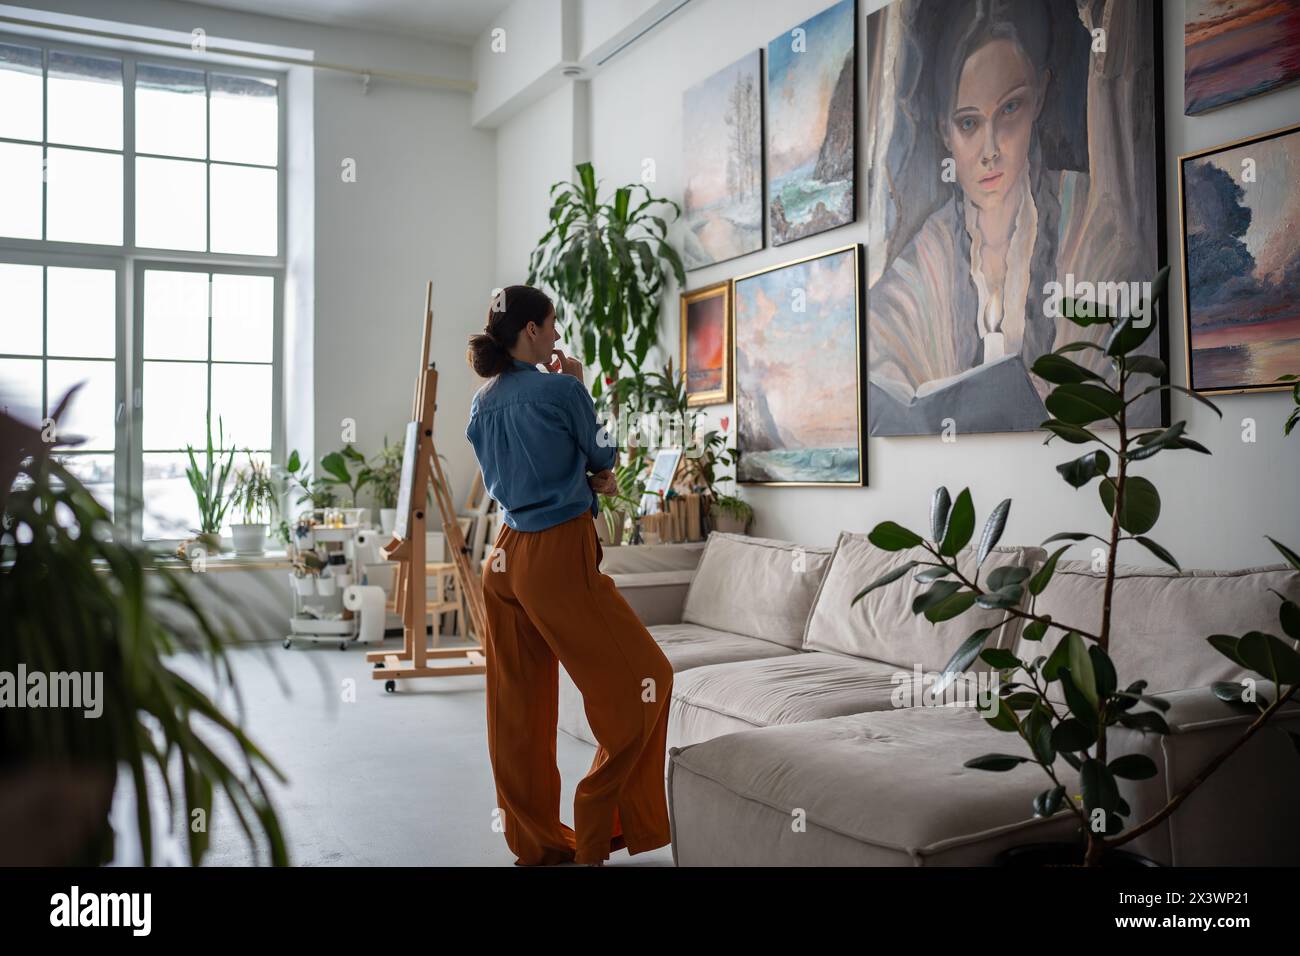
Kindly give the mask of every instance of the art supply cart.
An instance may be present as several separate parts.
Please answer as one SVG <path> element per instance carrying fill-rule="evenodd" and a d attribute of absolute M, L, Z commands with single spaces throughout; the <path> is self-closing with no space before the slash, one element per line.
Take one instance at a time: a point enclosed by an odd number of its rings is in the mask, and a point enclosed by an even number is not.
<path fill-rule="evenodd" d="M 345 606 L 345 593 L 351 585 L 364 583 L 365 563 L 359 559 L 358 537 L 376 534 L 361 522 L 366 509 L 351 509 L 319 509 L 311 514 L 317 523 L 311 528 L 310 540 L 299 543 L 300 550 L 313 550 L 325 560 L 328 571 L 302 578 L 290 574 L 293 606 L 289 623 L 290 633 L 285 636 L 283 646 L 289 650 L 295 641 L 336 642 L 343 651 L 361 635 L 361 611 Z M 381 601 L 378 613 L 382 615 L 384 611 Z M 383 624 L 380 620 L 379 632 L 382 636 Z M 311 586 L 303 587 L 304 580 Z"/>

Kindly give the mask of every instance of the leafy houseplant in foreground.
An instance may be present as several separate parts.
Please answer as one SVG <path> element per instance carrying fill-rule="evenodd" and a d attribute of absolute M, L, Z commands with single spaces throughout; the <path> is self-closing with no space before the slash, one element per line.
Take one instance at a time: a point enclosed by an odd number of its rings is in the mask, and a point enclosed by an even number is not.
<path fill-rule="evenodd" d="M 153 861 L 151 805 L 159 801 L 159 780 L 174 819 L 184 819 L 191 863 L 201 862 L 214 825 L 214 797 L 224 796 L 220 813 L 232 809 L 251 845 L 265 850 L 273 864 L 287 864 L 287 849 L 263 776 L 284 777 L 238 725 L 202 690 L 168 665 L 170 655 L 189 650 L 206 659 L 218 689 L 237 692 L 226 649 L 240 633 L 258 630 L 257 618 L 219 620 L 199 596 L 198 576 L 161 565 L 144 549 L 118 541 L 108 514 L 33 427 L 0 412 L 0 544 L 6 564 L 0 571 L 0 671 L 103 676 L 98 718 L 70 707 L 0 707 L 0 795 L 54 768 L 71 781 L 92 780 L 103 798 L 82 818 L 86 836 L 69 847 L 66 832 L 40 823 L 58 817 L 54 803 L 0 853 L 0 857 L 92 865 L 112 860 L 116 837 L 109 819 L 109 801 L 120 772 L 130 774 L 136 799 L 136 825 L 146 864 Z M 71 392 L 52 416 L 59 419 Z M 192 826 L 201 810 L 205 827 Z M 71 787 L 52 800 L 69 796 Z"/>
<path fill-rule="evenodd" d="M 937 695 L 979 657 L 1003 677 L 997 696 L 979 702 L 980 713 L 993 728 L 1022 737 L 1029 754 L 992 753 L 967 761 L 967 767 L 998 772 L 1031 762 L 1041 766 L 1051 784 L 1033 799 L 1033 815 L 1046 818 L 1066 809 L 1077 817 L 1084 837 L 1083 863 L 1098 865 L 1108 853 L 1158 825 L 1292 697 L 1300 684 L 1300 654 L 1286 641 L 1266 633 L 1209 636 L 1209 644 L 1237 664 L 1274 682 L 1274 700 L 1249 698 L 1239 684 L 1217 683 L 1213 692 L 1232 706 L 1253 708 L 1259 715 L 1242 734 L 1152 816 L 1130 827 L 1131 809 L 1119 794 L 1118 779 L 1144 780 L 1159 773 L 1154 761 L 1142 754 L 1108 755 L 1107 729 L 1117 725 L 1144 733 L 1168 734 L 1167 701 L 1147 694 L 1145 680 L 1121 681 L 1108 653 L 1115 622 L 1111 612 L 1118 544 L 1133 541 L 1180 572 L 1173 555 L 1147 535 L 1157 522 L 1161 506 L 1159 492 L 1149 479 L 1130 473 L 1135 466 L 1167 450 L 1210 451 L 1185 434 L 1185 422 L 1136 434 L 1129 426 L 1129 407 L 1141 397 L 1164 389 L 1179 390 L 1219 412 L 1211 402 L 1180 386 L 1158 384 L 1167 373 L 1162 360 L 1136 352 L 1158 324 L 1154 313 L 1166 290 L 1168 268 L 1155 278 L 1149 309 L 1111 318 L 1095 308 L 1066 300 L 1064 314 L 1077 325 L 1109 325 L 1102 344 L 1079 340 L 1038 358 L 1031 371 L 1054 386 L 1044 402 L 1052 418 L 1043 424 L 1052 439 L 1097 447 L 1055 469 L 1076 490 L 1097 482 L 1097 496 L 1110 524 L 1106 536 L 1073 531 L 1051 535 L 1043 544 L 1066 541 L 1039 567 L 999 566 L 981 582 L 979 568 L 1000 539 L 1012 504 L 1008 498 L 996 506 L 987 519 L 975 550 L 975 572 L 963 575 L 956 557 L 974 539 L 975 508 L 968 489 L 952 500 L 946 488 L 938 488 L 932 501 L 930 539 L 888 520 L 875 526 L 868 539 L 887 552 L 921 549 L 925 556 L 905 562 L 858 593 L 853 602 L 912 573 L 916 581 L 930 586 L 913 601 L 912 611 L 936 623 L 956 618 L 973 606 L 1005 612 L 1004 621 L 972 633 L 954 652 L 933 692 Z M 1093 631 L 1034 612 L 1034 600 L 1050 585 L 1060 558 L 1075 543 L 1091 539 L 1101 542 L 1107 550 L 1100 627 Z M 1034 644 L 1056 631 L 1062 635 L 1052 652 L 1024 660 L 1010 649 L 985 648 L 986 641 L 1012 618 L 1024 619 L 1023 640 Z M 1109 359 L 1112 371 L 1104 376 L 1070 359 L 1069 352 L 1096 349 Z M 1300 606 L 1282 597 L 1280 625 L 1289 638 L 1300 640 Z M 1071 798 L 1057 761 L 1079 773 L 1081 803 Z M 1273 541 L 1290 566 L 1300 572 L 1300 556 Z M 1107 422 L 1115 431 L 1104 438 L 1093 428 Z M 1053 685 L 1058 685 L 1065 710 L 1048 693 Z M 1132 392 L 1144 376 L 1158 381 Z"/>

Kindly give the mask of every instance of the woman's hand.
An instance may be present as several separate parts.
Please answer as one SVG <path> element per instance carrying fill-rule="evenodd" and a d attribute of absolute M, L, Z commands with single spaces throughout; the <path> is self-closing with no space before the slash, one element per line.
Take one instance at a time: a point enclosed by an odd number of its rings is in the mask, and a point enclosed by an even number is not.
<path fill-rule="evenodd" d="M 590 476 L 588 480 L 591 487 L 596 493 L 604 495 L 614 495 L 618 493 L 617 481 L 612 470 L 606 469 Z"/>
<path fill-rule="evenodd" d="M 557 348 L 552 350 L 551 358 L 547 365 L 548 370 L 554 373 L 568 374 L 583 382 L 583 366 L 577 359 L 566 355 L 562 349 Z"/>

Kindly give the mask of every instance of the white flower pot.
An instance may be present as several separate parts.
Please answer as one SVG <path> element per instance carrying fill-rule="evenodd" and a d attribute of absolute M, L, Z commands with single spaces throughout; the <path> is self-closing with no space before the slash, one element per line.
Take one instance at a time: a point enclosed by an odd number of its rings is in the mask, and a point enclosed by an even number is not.
<path fill-rule="evenodd" d="M 336 592 L 336 579 L 331 576 L 320 576 L 317 581 L 317 591 L 320 596 L 333 596 Z"/>
<path fill-rule="evenodd" d="M 338 573 L 332 576 L 336 587 L 340 592 L 344 590 L 353 583 L 351 573 Z"/>
<path fill-rule="evenodd" d="M 380 517 L 381 533 L 384 535 L 390 535 L 393 531 L 397 512 L 395 508 L 380 508 Z"/>
<path fill-rule="evenodd" d="M 268 526 L 265 522 L 258 524 L 232 524 L 231 528 L 233 541 L 236 554 L 241 555 L 260 555 L 265 553 L 266 538 Z"/>
<path fill-rule="evenodd" d="M 297 592 L 300 596 L 312 596 L 315 592 L 315 575 L 308 574 L 300 577 L 291 575 Z"/>

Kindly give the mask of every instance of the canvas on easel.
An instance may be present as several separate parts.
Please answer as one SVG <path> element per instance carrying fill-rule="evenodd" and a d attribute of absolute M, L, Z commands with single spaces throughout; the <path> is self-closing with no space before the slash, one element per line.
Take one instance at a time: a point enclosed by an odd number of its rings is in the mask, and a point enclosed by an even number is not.
<path fill-rule="evenodd" d="M 487 631 L 481 577 L 471 560 L 462 525 L 456 514 L 433 439 L 438 373 L 429 357 L 432 327 L 432 282 L 427 284 L 421 357 L 413 406 L 413 420 L 407 425 L 394 536 L 384 548 L 390 561 L 398 562 L 394 609 L 403 619 L 403 649 L 367 653 L 367 661 L 375 664 L 372 678 L 385 681 L 385 690 L 394 691 L 398 679 L 486 673 L 486 661 L 482 643 L 456 648 L 428 647 L 427 640 L 428 615 L 459 609 L 480 643 Z M 438 508 L 441 526 L 451 558 L 450 572 L 454 575 L 455 598 L 448 597 L 442 580 L 448 569 L 445 562 L 429 563 L 426 548 L 426 532 L 429 526 L 427 500 L 430 491 Z M 431 570 L 439 579 L 437 600 L 429 602 L 425 577 Z M 434 660 L 450 660 L 447 666 L 432 666 Z"/>

